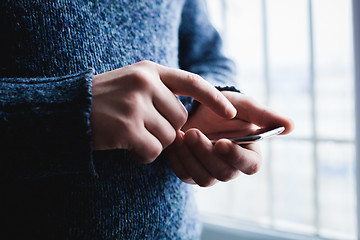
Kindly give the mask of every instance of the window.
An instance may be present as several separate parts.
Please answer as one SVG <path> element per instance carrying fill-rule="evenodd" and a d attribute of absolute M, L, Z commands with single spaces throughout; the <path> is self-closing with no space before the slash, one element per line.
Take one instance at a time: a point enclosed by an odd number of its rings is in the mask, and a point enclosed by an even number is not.
<path fill-rule="evenodd" d="M 210 188 L 196 188 L 198 205 L 206 226 L 228 227 L 234 231 L 250 232 L 271 238 L 275 234 L 277 239 L 357 239 L 356 207 L 355 144 L 354 77 L 352 19 L 352 0 L 208 0 L 209 13 L 215 25 L 223 36 L 226 47 L 231 48 L 228 55 L 235 60 L 239 68 L 238 80 L 241 88 L 245 93 L 254 97 L 260 102 L 293 119 L 296 126 L 295 131 L 290 135 L 277 137 L 261 143 L 264 157 L 261 171 L 253 176 L 240 175 L 237 179 L 227 183 L 220 183 Z M 257 239 L 249 236 L 244 239 Z"/>

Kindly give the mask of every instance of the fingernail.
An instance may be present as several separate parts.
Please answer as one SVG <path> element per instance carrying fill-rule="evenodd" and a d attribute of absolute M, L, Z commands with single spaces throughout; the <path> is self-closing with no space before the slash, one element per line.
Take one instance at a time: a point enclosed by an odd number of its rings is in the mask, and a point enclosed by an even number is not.
<path fill-rule="evenodd" d="M 230 103 L 227 111 L 228 118 L 229 117 L 231 119 L 235 117 L 237 113 L 237 109 L 231 104 Z"/>

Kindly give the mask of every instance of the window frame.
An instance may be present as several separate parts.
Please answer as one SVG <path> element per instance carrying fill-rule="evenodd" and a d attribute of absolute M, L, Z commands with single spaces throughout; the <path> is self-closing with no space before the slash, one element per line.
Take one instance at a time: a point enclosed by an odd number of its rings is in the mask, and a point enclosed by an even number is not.
<path fill-rule="evenodd" d="M 352 0 L 353 18 L 353 30 L 354 44 L 353 42 L 354 50 L 354 60 L 355 82 L 355 89 L 354 87 L 355 95 L 355 125 L 356 133 L 355 137 L 356 169 L 356 182 L 357 200 L 356 198 L 357 206 L 357 238 L 360 238 L 359 234 L 360 224 L 360 183 L 360 150 L 359 152 L 360 146 L 360 124 L 358 124 L 360 121 L 360 2 L 357 0 Z"/>
<path fill-rule="evenodd" d="M 328 240 L 332 238 L 319 237 L 317 233 L 313 235 L 307 235 L 285 232 L 239 220 L 229 219 L 225 217 L 204 214 L 200 216 L 203 223 L 203 233 L 202 238 L 207 240 L 224 239 L 230 240 L 241 239 L 253 240 L 257 239 L 268 240 L 319 240 Z M 356 212 L 357 221 L 356 225 L 357 229 L 356 239 L 360 239 L 359 233 L 360 225 L 360 196 L 360 150 L 360 123 L 360 108 L 360 0 L 352 0 L 353 26 L 353 32 L 354 68 L 355 94 L 355 127 L 356 131 L 355 138 L 356 196 L 357 207 Z M 309 61 L 310 65 L 310 76 L 312 83 L 312 98 L 315 98 L 314 79 L 314 57 L 313 34 L 313 26 L 312 19 L 313 15 L 312 8 L 312 0 L 307 0 L 309 7 L 309 35 L 310 57 Z M 265 83 L 268 84 L 268 63 L 267 40 L 266 11 L 266 0 L 261 0 L 262 4 L 263 29 L 264 39 L 264 73 Z M 315 211 L 318 211 L 319 203 L 317 190 L 314 197 Z M 312 110 L 312 121 L 316 124 L 316 107 L 313 103 Z M 313 153 L 315 161 L 314 168 L 318 165 L 316 147 Z M 323 140 L 316 137 L 318 136 L 313 136 L 313 144 L 317 145 L 317 142 Z M 315 226 L 318 230 L 319 221 L 317 213 L 315 216 Z M 223 7 L 226 6 L 226 0 L 220 0 Z M 318 181 L 316 176 L 314 183 L 316 189 L 317 189 Z M 226 21 L 223 15 L 222 18 L 223 24 L 226 25 Z"/>

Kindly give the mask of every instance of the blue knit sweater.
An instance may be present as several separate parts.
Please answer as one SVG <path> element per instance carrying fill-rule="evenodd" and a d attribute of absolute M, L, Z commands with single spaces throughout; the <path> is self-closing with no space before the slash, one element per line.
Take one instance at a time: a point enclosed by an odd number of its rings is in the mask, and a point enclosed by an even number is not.
<path fill-rule="evenodd" d="M 221 39 L 208 20 L 204 2 L 200 0 L 3 0 L 0 4 L 0 134 L 0 216 L 6 223 L 0 225 L 0 239 L 198 239 L 200 232 L 191 186 L 181 182 L 172 171 L 163 155 L 151 164 L 144 165 L 132 160 L 127 150 L 92 151 L 91 130 L 89 120 L 91 104 L 91 87 L 93 75 L 125 66 L 146 59 L 171 67 L 184 69 L 201 75 L 217 86 L 232 85 L 233 64 L 221 54 Z M 188 110 L 191 106 L 191 98 L 181 98 Z"/>

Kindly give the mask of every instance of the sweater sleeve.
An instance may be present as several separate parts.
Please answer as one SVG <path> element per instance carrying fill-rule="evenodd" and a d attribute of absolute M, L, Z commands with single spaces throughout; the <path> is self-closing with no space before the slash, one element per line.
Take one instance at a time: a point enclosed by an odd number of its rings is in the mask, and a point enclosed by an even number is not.
<path fill-rule="evenodd" d="M 235 75 L 235 64 L 229 58 L 225 57 L 222 51 L 222 40 L 219 34 L 209 21 L 205 0 L 187 0 L 184 6 L 182 14 L 182 20 L 179 32 L 179 63 L 181 68 L 183 69 L 200 75 L 215 86 L 219 87 L 236 86 Z"/>
<path fill-rule="evenodd" d="M 1 152 L 0 159 L 0 184 L 5 184 L 15 180 L 28 179 L 63 174 L 85 173 L 92 169 L 90 120 L 89 122 L 91 103 L 91 83 L 94 71 L 90 69 L 86 71 L 72 75 L 53 78 L 0 78 L 0 148 Z"/>

